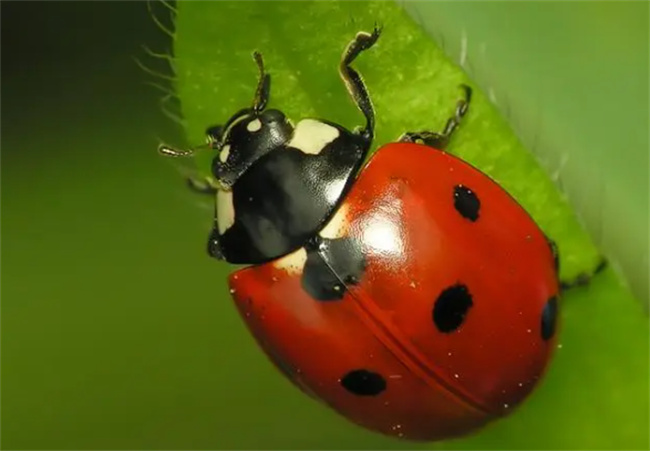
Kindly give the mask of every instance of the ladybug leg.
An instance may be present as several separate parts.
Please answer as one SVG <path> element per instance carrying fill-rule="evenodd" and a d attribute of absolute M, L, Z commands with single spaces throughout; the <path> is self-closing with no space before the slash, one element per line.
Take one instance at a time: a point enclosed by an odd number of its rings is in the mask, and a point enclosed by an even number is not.
<path fill-rule="evenodd" d="M 444 150 L 448 144 L 454 132 L 461 122 L 463 117 L 467 114 L 471 100 L 472 90 L 469 86 L 463 84 L 461 87 L 464 91 L 465 97 L 458 101 L 454 115 L 448 119 L 443 132 L 420 131 L 422 132 L 408 132 L 403 134 L 397 141 L 404 142 L 421 143 L 440 150 Z"/>
<path fill-rule="evenodd" d="M 213 227 L 210 233 L 207 244 L 207 252 L 209 256 L 218 260 L 226 260 L 221 250 L 220 240 L 220 236 L 217 225 L 216 220 L 216 213 L 215 215 L 215 222 Z"/>
<path fill-rule="evenodd" d="M 218 189 L 209 177 L 202 178 L 200 177 L 189 177 L 185 179 L 189 189 L 196 193 L 204 195 L 214 195 L 217 193 Z"/>
<path fill-rule="evenodd" d="M 551 238 L 546 237 L 547 241 L 553 257 L 555 269 L 556 273 L 559 274 L 559 252 L 558 247 L 554 240 L 550 239 Z"/>
<path fill-rule="evenodd" d="M 590 273 L 585 272 L 578 275 L 575 279 L 568 281 L 560 281 L 560 291 L 563 292 L 573 288 L 587 285 L 594 276 L 601 272 L 607 267 L 607 261 L 603 257 L 594 270 Z M 557 245 L 554 240 L 547 237 L 546 238 L 553 256 L 556 273 L 559 275 L 559 250 Z"/>
<path fill-rule="evenodd" d="M 443 150 L 444 146 L 444 138 L 441 134 L 433 132 L 421 131 L 423 132 L 407 132 L 399 137 L 398 142 L 421 143 L 425 144 L 436 149 Z"/>
<path fill-rule="evenodd" d="M 594 270 L 590 273 L 582 273 L 580 274 L 572 280 L 568 281 L 560 281 L 560 291 L 564 292 L 570 289 L 586 285 L 590 282 L 593 277 L 603 271 L 607 266 L 607 261 L 603 257 Z"/>
<path fill-rule="evenodd" d="M 218 189 L 215 185 L 210 177 L 201 178 L 197 177 L 188 177 L 186 180 L 189 189 L 198 194 L 216 196 Z M 214 224 L 209 236 L 207 244 L 207 249 L 208 255 L 218 260 L 226 260 L 221 250 L 220 239 L 217 223 L 217 214 L 215 211 L 214 218 Z"/>
<path fill-rule="evenodd" d="M 366 120 L 366 124 L 364 128 L 360 130 L 360 136 L 371 142 L 374 136 L 375 118 L 374 109 L 367 89 L 361 77 L 357 71 L 351 67 L 351 64 L 361 52 L 370 48 L 375 44 L 381 33 L 381 29 L 375 26 L 372 33 L 363 32 L 359 32 L 346 48 L 342 56 L 339 71 L 348 92 L 359 109 L 364 115 Z"/>
<path fill-rule="evenodd" d="M 198 194 L 216 196 L 219 188 L 216 182 L 210 176 L 202 177 L 193 177 L 191 176 L 186 178 L 186 182 L 189 189 Z M 220 234 L 218 229 L 217 216 L 216 210 L 214 213 L 214 224 L 210 233 L 207 244 L 207 252 L 212 257 L 219 260 L 224 260 L 225 258 L 221 250 L 220 239 Z"/>

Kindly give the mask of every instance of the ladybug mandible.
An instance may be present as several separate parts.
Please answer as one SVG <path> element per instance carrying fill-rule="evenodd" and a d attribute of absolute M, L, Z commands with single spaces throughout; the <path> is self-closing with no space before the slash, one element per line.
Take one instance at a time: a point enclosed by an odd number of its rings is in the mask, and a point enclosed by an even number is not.
<path fill-rule="evenodd" d="M 465 95 L 442 132 L 405 133 L 397 142 L 382 146 L 362 169 L 373 139 L 375 122 L 372 103 L 363 80 L 351 65 L 357 56 L 374 45 L 380 33 L 378 28 L 371 33 L 359 32 L 343 53 L 339 70 L 347 91 L 365 117 L 365 125 L 354 132 L 327 120 L 303 119 L 294 125 L 279 109 L 266 109 L 271 85 L 259 52 L 253 55 L 261 73 L 252 107 L 238 111 L 223 125 L 207 129 L 208 146 L 217 152 L 205 191 L 216 194 L 215 224 L 208 240 L 208 254 L 217 259 L 248 266 L 229 275 L 229 284 L 237 309 L 261 348 L 284 375 L 309 396 L 316 397 L 353 422 L 380 433 L 413 440 L 436 440 L 464 435 L 509 412 L 524 400 L 541 378 L 554 349 L 559 291 L 557 249 L 521 206 L 505 190 L 475 167 L 443 151 L 468 110 L 472 89 L 463 85 Z M 160 152 L 170 156 L 191 155 L 194 150 L 177 150 L 161 145 Z"/>

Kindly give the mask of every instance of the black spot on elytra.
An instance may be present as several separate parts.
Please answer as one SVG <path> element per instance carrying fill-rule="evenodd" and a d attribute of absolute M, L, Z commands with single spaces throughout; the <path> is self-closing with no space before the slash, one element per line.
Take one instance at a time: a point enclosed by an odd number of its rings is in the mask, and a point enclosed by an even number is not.
<path fill-rule="evenodd" d="M 386 381 L 380 374 L 363 369 L 359 369 L 348 372 L 340 381 L 341 385 L 350 393 L 360 396 L 376 396 L 385 390 L 387 386 Z"/>
<path fill-rule="evenodd" d="M 433 321 L 436 327 L 440 332 L 449 333 L 457 329 L 463 322 L 469 310 L 473 304 L 472 297 L 467 287 L 462 284 L 457 284 L 447 288 L 440 293 L 435 302 L 432 314 Z"/>
<path fill-rule="evenodd" d="M 546 341 L 553 337 L 555 333 L 557 320 L 558 306 L 558 301 L 556 295 L 548 300 L 543 309 L 541 319 L 541 334 L 542 338 Z"/>
<path fill-rule="evenodd" d="M 346 290 L 346 286 L 358 283 L 362 276 L 366 266 L 365 258 L 360 241 L 350 237 L 331 239 L 320 238 L 311 240 L 306 247 L 307 257 L 302 277 L 302 288 L 316 300 L 325 301 L 332 301 L 342 299 Z"/>
<path fill-rule="evenodd" d="M 473 191 L 463 185 L 456 185 L 454 188 L 454 206 L 460 215 L 473 222 L 477 220 L 479 216 L 480 205 L 480 201 Z"/>

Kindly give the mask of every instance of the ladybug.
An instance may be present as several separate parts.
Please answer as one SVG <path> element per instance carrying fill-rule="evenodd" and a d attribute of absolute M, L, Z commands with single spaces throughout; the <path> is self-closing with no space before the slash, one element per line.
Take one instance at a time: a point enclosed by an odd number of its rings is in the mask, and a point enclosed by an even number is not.
<path fill-rule="evenodd" d="M 465 435 L 508 413 L 521 403 L 541 380 L 556 345 L 560 288 L 557 249 L 529 215 L 503 188 L 476 168 L 445 151 L 454 131 L 469 111 L 472 89 L 463 85 L 464 95 L 442 132 L 406 132 L 395 142 L 380 147 L 365 165 L 374 136 L 375 116 L 368 90 L 352 64 L 357 56 L 375 44 L 381 32 L 377 27 L 370 33 L 360 31 L 344 50 L 339 69 L 344 85 L 365 119 L 365 125 L 352 131 L 327 120 L 306 118 L 294 124 L 281 110 L 267 108 L 271 81 L 259 53 L 253 53 L 260 75 L 252 106 L 238 111 L 224 125 L 207 128 L 207 147 L 217 152 L 206 183 L 192 185 L 216 196 L 216 213 L 206 249 L 212 258 L 245 266 L 231 274 L 228 281 L 235 306 L 260 347 L 281 372 L 306 394 L 320 400 L 351 421 L 373 431 L 410 440 L 432 441 Z M 179 150 L 161 145 L 160 152 L 169 156 L 189 156 L 197 149 Z"/>

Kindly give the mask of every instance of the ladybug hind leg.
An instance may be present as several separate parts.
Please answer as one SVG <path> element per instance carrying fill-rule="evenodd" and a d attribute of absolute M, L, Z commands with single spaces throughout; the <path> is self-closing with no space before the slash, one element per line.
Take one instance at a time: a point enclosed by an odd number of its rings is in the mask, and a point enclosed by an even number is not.
<path fill-rule="evenodd" d="M 570 289 L 574 288 L 588 285 L 592 278 L 607 268 L 607 260 L 602 257 L 600 261 L 594 269 L 594 270 L 589 273 L 585 272 L 578 274 L 574 279 L 568 280 L 560 281 L 560 291 L 565 292 Z"/>
<path fill-rule="evenodd" d="M 440 150 L 444 150 L 448 144 L 454 132 L 460 124 L 463 118 L 468 112 L 472 94 L 472 89 L 467 85 L 460 85 L 464 92 L 464 98 L 458 101 L 454 115 L 448 119 L 443 132 L 420 131 L 422 132 L 406 132 L 397 140 L 401 142 L 421 143 Z"/>
<path fill-rule="evenodd" d="M 592 278 L 607 268 L 607 261 L 603 256 L 594 269 L 590 272 L 583 272 L 579 274 L 572 280 L 560 280 L 560 291 L 565 292 L 570 289 L 588 285 Z M 547 237 L 547 241 L 551 250 L 553 256 L 556 273 L 559 275 L 560 265 L 559 250 L 557 244 L 551 239 Z"/>

